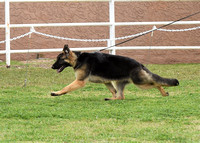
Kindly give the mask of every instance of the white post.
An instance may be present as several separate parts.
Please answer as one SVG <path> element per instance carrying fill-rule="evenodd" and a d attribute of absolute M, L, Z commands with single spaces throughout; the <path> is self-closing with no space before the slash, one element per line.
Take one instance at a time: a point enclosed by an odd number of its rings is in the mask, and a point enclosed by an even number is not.
<path fill-rule="evenodd" d="M 112 39 L 115 39 L 115 5 L 114 0 L 110 0 L 109 3 L 109 19 L 111 24 L 110 29 L 110 44 L 108 45 L 112 46 L 115 45 L 115 40 Z M 109 53 L 115 55 L 116 54 L 115 49 L 111 50 L 110 49 Z"/>
<path fill-rule="evenodd" d="M 6 48 L 5 46 L 6 52 L 6 65 L 8 69 L 10 66 L 10 7 L 9 0 L 5 0 L 5 22 L 6 32 L 5 30 L 6 34 L 5 32 L 6 38 L 6 46 L 5 44 Z"/>

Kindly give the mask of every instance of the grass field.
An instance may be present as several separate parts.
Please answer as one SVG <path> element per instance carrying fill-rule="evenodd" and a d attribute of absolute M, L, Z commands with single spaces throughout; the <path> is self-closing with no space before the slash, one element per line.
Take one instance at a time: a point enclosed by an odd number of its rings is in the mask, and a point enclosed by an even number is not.
<path fill-rule="evenodd" d="M 27 74 L 28 79 L 26 87 L 23 87 L 26 74 L 26 65 L 22 62 L 13 62 L 10 69 L 5 69 L 5 63 L 0 63 L 0 142 L 23 142 L 27 141 L 36 142 L 149 142 L 165 142 L 198 143 L 200 140 L 200 64 L 187 64 L 165 65 L 148 65 L 148 68 L 153 72 L 166 77 L 173 77 L 179 79 L 181 86 L 165 88 L 171 95 L 167 97 L 162 97 L 158 90 L 154 89 L 148 90 L 140 90 L 131 84 L 126 87 L 125 94 L 126 100 L 120 101 L 104 101 L 103 99 L 107 97 L 111 97 L 111 95 L 104 85 L 90 83 L 84 88 L 59 97 L 51 97 L 50 94 L 51 91 L 59 90 L 74 80 L 74 74 L 71 68 L 65 69 L 61 74 L 57 74 L 56 71 L 49 69 L 53 61 L 44 60 L 42 61 L 30 61 L 28 65 Z"/>

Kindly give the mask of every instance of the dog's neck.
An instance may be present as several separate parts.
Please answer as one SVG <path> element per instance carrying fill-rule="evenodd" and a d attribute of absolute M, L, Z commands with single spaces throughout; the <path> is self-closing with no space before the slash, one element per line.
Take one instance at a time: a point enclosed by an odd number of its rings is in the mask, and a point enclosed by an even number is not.
<path fill-rule="evenodd" d="M 74 51 L 76 52 L 72 52 L 75 54 L 76 58 L 76 60 L 74 62 L 74 66 L 73 67 L 75 71 L 80 65 L 77 61 L 78 57 L 83 53 L 79 51 Z"/>
<path fill-rule="evenodd" d="M 77 64 L 77 59 L 81 54 L 81 52 L 71 52 L 70 50 L 69 59 L 70 59 L 69 62 L 73 68 L 75 68 Z"/>
<path fill-rule="evenodd" d="M 74 51 L 73 54 L 74 52 L 77 57 L 78 58 L 81 54 L 83 52 L 78 51 Z"/>

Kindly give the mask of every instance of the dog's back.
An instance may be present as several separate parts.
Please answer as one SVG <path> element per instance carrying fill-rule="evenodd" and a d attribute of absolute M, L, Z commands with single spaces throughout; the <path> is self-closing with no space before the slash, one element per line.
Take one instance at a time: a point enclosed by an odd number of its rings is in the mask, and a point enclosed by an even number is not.
<path fill-rule="evenodd" d="M 80 67 L 80 65 L 87 65 L 87 69 L 89 70 L 90 74 L 103 77 L 104 78 L 106 78 L 116 80 L 130 77 L 131 72 L 136 69 L 141 67 L 141 64 L 138 62 L 132 59 L 125 57 L 107 54 L 101 53 L 83 53 L 78 57 L 77 62 L 77 67 Z"/>

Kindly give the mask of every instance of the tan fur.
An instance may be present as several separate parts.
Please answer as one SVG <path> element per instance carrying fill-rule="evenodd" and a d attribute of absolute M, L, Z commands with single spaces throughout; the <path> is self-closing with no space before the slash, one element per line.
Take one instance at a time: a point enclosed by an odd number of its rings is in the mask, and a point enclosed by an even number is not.
<path fill-rule="evenodd" d="M 153 82 L 153 80 L 151 76 L 144 70 L 141 70 L 140 73 L 140 77 L 143 78 L 144 81 L 149 82 Z"/>
<path fill-rule="evenodd" d="M 97 76 L 95 76 L 91 75 L 90 77 L 89 75 L 89 80 L 90 82 L 99 83 L 110 83 L 111 81 L 107 79 Z"/>
<path fill-rule="evenodd" d="M 75 69 L 75 75 L 77 80 L 81 80 L 85 79 L 86 75 L 86 71 L 87 67 L 88 66 L 84 65 L 82 67 L 77 69 L 76 71 Z"/>
<path fill-rule="evenodd" d="M 161 92 L 162 96 L 169 96 L 168 92 L 165 92 L 163 88 L 160 86 L 158 86 L 157 89 Z"/>
<path fill-rule="evenodd" d="M 84 81 L 76 80 L 74 81 L 70 84 L 62 89 L 62 90 L 56 92 L 52 92 L 57 95 L 62 95 L 67 93 L 78 89 L 85 86 L 86 82 Z"/>
<path fill-rule="evenodd" d="M 117 92 L 115 88 L 113 87 L 112 83 L 105 83 L 106 86 L 112 94 L 113 98 L 116 98 L 116 92 Z"/>
<path fill-rule="evenodd" d="M 77 60 L 76 62 L 77 57 L 74 53 L 70 51 L 69 54 L 68 59 L 66 59 L 64 60 L 72 65 L 72 67 L 75 67 Z"/>

